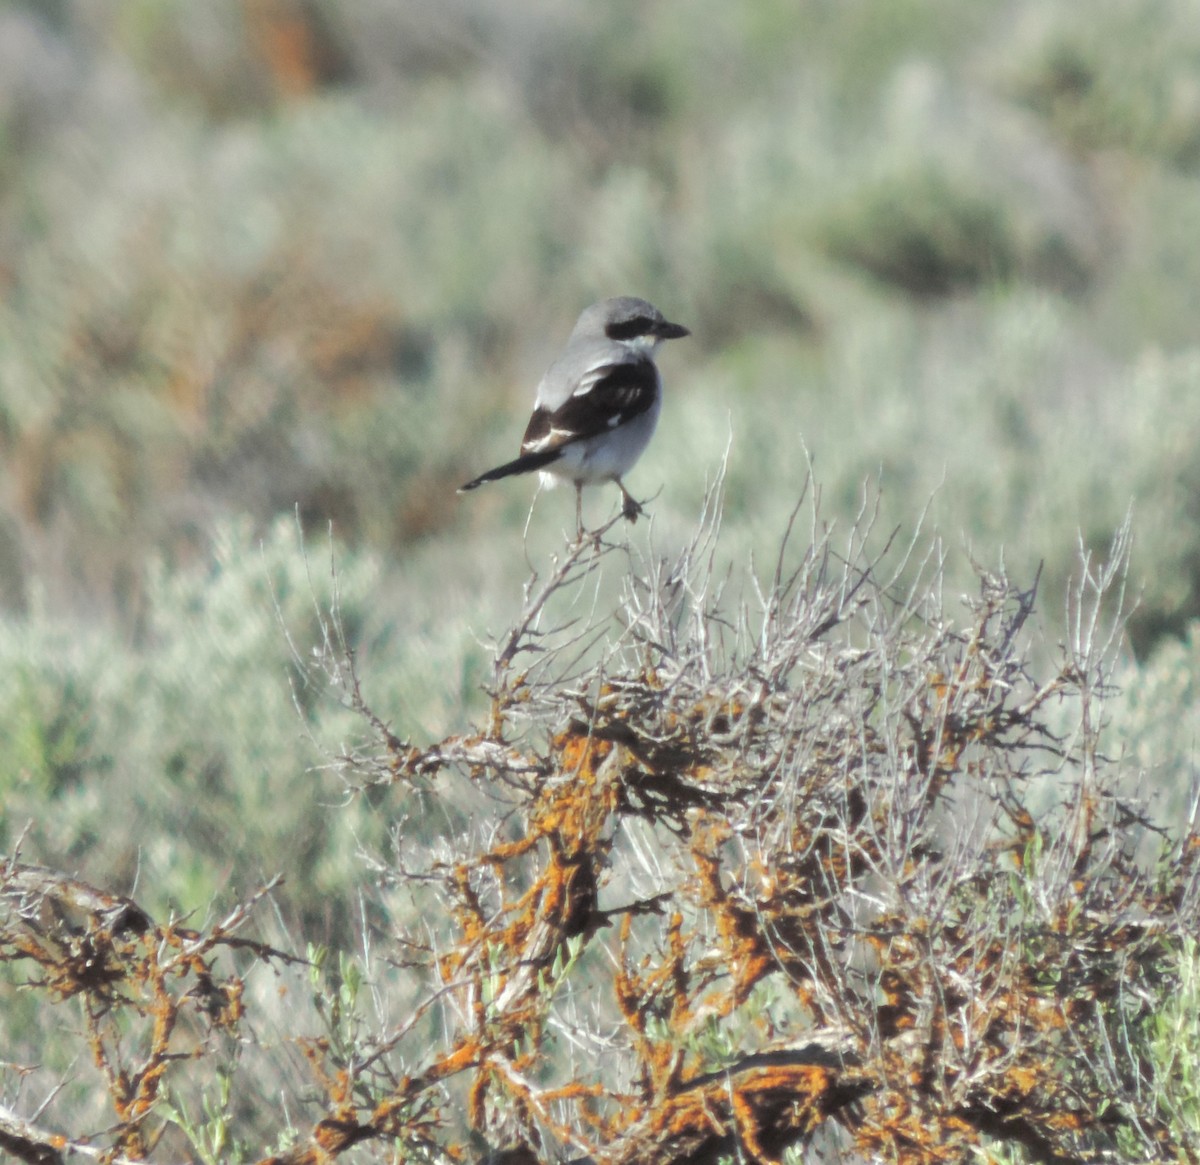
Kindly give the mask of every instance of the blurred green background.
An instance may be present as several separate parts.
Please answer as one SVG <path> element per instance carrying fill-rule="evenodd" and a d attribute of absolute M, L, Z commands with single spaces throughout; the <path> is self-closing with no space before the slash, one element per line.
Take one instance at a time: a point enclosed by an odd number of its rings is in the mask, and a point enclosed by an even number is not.
<path fill-rule="evenodd" d="M 971 587 L 970 557 L 1029 581 L 1044 561 L 1042 612 L 1053 639 L 1079 546 L 1100 550 L 1133 504 L 1135 617 L 1119 749 L 1173 791 L 1192 773 L 1200 584 L 1200 26 L 1195 0 L 626 0 L 594 5 L 553 0 L 1 0 L 0 22 L 0 845 L 141 897 L 148 907 L 202 908 L 283 870 L 286 899 L 312 937 L 338 936 L 357 851 L 395 817 L 344 793 L 330 758 L 360 730 L 303 666 L 334 588 L 374 707 L 400 734 L 426 740 L 460 727 L 483 706 L 492 635 L 517 614 L 530 564 L 543 568 L 575 518 L 570 490 L 541 495 L 523 542 L 533 482 L 515 479 L 460 498 L 456 485 L 515 453 L 536 382 L 584 305 L 607 294 L 642 294 L 694 332 L 661 355 L 668 393 L 658 437 L 628 482 L 654 513 L 629 536 L 664 554 L 684 540 L 728 449 L 723 554 L 769 562 L 811 466 L 828 520 L 852 517 L 870 477 L 881 483 L 881 530 L 936 526 L 949 546 L 951 586 Z M 593 523 L 615 511 L 615 489 L 588 498 Z"/>

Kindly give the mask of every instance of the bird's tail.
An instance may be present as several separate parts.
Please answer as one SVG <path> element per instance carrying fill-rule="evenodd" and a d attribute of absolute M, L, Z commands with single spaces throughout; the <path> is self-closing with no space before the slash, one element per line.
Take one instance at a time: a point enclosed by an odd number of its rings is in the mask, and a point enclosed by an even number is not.
<path fill-rule="evenodd" d="M 539 469 L 559 459 L 562 454 L 559 448 L 528 453 L 512 461 L 491 470 L 470 481 L 459 488 L 460 493 L 475 489 L 482 485 L 511 475 L 529 472 Z"/>

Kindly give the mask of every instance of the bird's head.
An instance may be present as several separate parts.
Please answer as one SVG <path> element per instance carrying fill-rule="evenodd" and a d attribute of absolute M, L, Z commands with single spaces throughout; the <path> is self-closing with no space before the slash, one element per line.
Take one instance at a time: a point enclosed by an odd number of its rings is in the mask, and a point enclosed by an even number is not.
<path fill-rule="evenodd" d="M 690 334 L 689 329 L 682 325 L 669 322 L 658 309 L 648 302 L 637 297 L 622 296 L 603 300 L 586 309 L 581 315 L 574 330 L 574 336 L 604 338 L 653 352 L 659 343 L 667 339 L 681 338 Z"/>

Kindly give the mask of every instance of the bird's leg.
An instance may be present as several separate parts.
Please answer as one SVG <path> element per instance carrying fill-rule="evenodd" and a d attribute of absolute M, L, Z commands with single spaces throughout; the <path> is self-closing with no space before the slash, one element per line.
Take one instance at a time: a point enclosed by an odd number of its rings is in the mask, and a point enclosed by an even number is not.
<path fill-rule="evenodd" d="M 619 478 L 614 478 L 616 483 L 621 491 L 623 499 L 622 517 L 631 522 L 636 522 L 638 516 L 644 512 L 642 505 L 631 496 Z"/>
<path fill-rule="evenodd" d="M 577 540 L 582 541 L 584 535 L 584 531 L 582 515 L 582 484 L 579 480 L 575 482 L 576 496 L 577 536 Z"/>

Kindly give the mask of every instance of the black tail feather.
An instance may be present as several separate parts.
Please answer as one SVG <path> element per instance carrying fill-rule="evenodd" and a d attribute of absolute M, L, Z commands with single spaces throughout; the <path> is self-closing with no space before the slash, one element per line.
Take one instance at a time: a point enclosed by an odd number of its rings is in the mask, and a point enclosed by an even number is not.
<path fill-rule="evenodd" d="M 511 475 L 529 472 L 539 469 L 559 459 L 562 455 L 560 449 L 554 449 L 528 453 L 510 462 L 488 471 L 460 487 L 458 493 L 469 491 L 482 485 Z"/>

